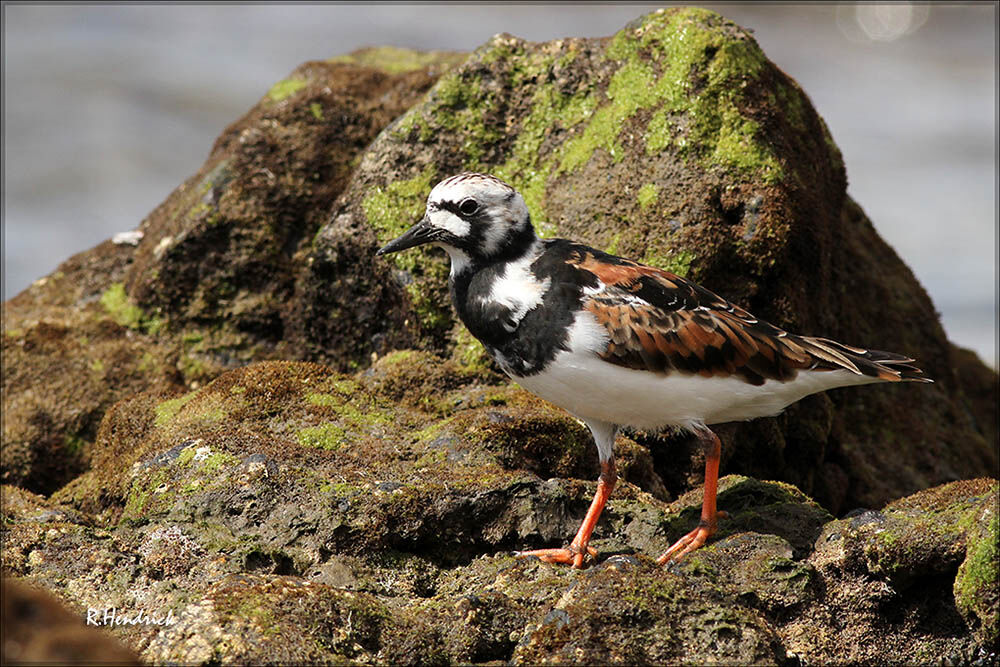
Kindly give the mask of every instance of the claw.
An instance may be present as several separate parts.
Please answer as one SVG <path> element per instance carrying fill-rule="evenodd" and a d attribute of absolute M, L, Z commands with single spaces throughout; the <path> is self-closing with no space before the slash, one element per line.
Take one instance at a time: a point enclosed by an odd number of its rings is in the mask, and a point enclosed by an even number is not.
<path fill-rule="evenodd" d="M 535 556 L 546 563 L 568 565 L 576 569 L 581 569 L 586 558 L 596 558 L 598 552 L 589 546 L 590 539 L 599 517 L 614 486 L 617 478 L 613 458 L 602 462 L 600 475 L 595 495 L 590 507 L 576 535 L 569 546 L 562 548 L 536 550 L 515 552 L 514 556 L 519 558 Z"/>
<path fill-rule="evenodd" d="M 716 524 L 710 525 L 700 525 L 678 540 L 657 560 L 657 565 L 662 566 L 670 562 L 675 562 L 679 561 L 687 554 L 704 545 L 707 539 L 716 532 Z"/>
<path fill-rule="evenodd" d="M 520 551 L 514 552 L 515 557 L 520 558 L 530 557 L 534 556 L 547 563 L 554 564 L 568 565 L 576 569 L 581 569 L 583 565 L 584 561 L 587 557 L 594 558 L 597 556 L 597 551 L 589 546 L 584 549 L 571 545 L 569 547 L 533 550 L 529 551 Z"/>

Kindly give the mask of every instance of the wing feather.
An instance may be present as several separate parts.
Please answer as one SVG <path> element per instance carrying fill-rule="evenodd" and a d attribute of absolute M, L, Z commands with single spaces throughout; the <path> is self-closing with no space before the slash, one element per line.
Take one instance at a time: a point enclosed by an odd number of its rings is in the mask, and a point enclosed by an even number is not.
<path fill-rule="evenodd" d="M 607 332 L 609 343 L 601 355 L 605 360 L 619 365 L 661 373 L 676 371 L 712 376 L 739 376 L 753 384 L 762 384 L 766 379 L 788 380 L 804 369 L 832 370 L 841 369 L 890 381 L 903 379 L 927 381 L 909 357 L 848 346 L 826 339 L 794 335 L 756 318 L 744 309 L 693 283 L 672 273 L 581 247 L 567 262 L 579 270 L 588 272 L 597 286 L 585 291 L 583 306 Z"/>

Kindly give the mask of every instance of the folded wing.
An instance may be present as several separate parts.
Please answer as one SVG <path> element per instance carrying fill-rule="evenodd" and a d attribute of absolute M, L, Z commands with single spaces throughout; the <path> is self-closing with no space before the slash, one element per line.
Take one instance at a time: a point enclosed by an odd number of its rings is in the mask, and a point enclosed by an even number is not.
<path fill-rule="evenodd" d="M 914 360 L 898 354 L 851 347 L 828 339 L 794 335 L 756 318 L 748 312 L 713 293 L 672 273 L 587 249 L 582 249 L 570 257 L 569 264 L 596 277 L 597 287 L 584 291 L 584 306 L 607 331 L 610 342 L 601 356 L 607 361 L 627 367 L 662 373 L 680 372 L 712 376 L 738 376 L 757 386 L 769 379 L 784 381 L 794 378 L 799 370 L 844 370 L 886 381 L 914 380 L 928 381 L 919 369 L 911 365 Z"/>

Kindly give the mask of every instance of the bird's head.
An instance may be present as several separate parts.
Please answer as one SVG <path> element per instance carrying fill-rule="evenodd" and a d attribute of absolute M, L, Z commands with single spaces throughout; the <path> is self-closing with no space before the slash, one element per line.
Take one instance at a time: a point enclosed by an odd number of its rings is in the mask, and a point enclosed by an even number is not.
<path fill-rule="evenodd" d="M 536 237 L 524 199 L 515 189 L 493 176 L 475 173 L 463 173 L 441 181 L 432 190 L 428 198 L 424 217 L 403 234 L 380 249 L 377 254 L 382 255 L 426 244 L 433 244 L 445 249 L 452 258 L 453 273 L 473 264 L 484 264 L 518 257 L 534 243 Z"/>

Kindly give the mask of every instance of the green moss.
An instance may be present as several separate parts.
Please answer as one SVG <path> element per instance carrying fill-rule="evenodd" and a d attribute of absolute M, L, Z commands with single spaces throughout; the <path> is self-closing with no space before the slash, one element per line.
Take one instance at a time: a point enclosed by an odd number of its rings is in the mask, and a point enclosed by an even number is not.
<path fill-rule="evenodd" d="M 452 320 L 452 314 L 448 307 L 432 293 L 427 290 L 425 286 L 410 282 L 405 288 L 415 312 L 423 328 L 431 330 L 442 330 L 448 327 Z M 442 268 L 433 272 L 435 275 L 429 279 L 443 285 L 447 279 L 447 268 L 442 264 Z"/>
<path fill-rule="evenodd" d="M 202 472 L 209 475 L 216 472 L 221 468 L 231 466 L 239 463 L 239 459 L 225 451 L 217 451 L 209 454 L 202 464 Z"/>
<path fill-rule="evenodd" d="M 444 463 L 447 459 L 447 454 L 444 450 L 438 449 L 433 449 L 426 452 L 417 459 L 414 464 L 415 469 L 431 467 Z"/>
<path fill-rule="evenodd" d="M 422 115 L 420 141 L 427 143 L 443 132 L 462 137 L 463 141 L 461 148 L 464 154 L 467 168 L 481 171 L 485 166 L 482 160 L 487 148 L 503 139 L 503 131 L 488 122 L 482 111 L 494 105 L 494 91 L 482 85 L 481 79 L 470 71 L 449 73 L 439 79 L 429 94 L 429 104 L 412 112 Z M 407 126 L 412 127 L 415 121 L 401 122 L 400 131 Z"/>
<path fill-rule="evenodd" d="M 231 477 L 221 472 L 240 463 L 240 459 L 224 450 L 213 451 L 199 441 L 182 449 L 177 456 L 166 464 L 143 468 L 131 481 L 126 499 L 122 520 L 129 522 L 145 522 L 150 516 L 170 511 L 180 496 L 187 496 L 208 491 L 231 483 Z"/>
<path fill-rule="evenodd" d="M 193 444 L 184 448 L 179 454 L 175 460 L 176 464 L 180 466 L 187 466 L 192 460 L 196 453 L 196 448 Z"/>
<path fill-rule="evenodd" d="M 446 428 L 453 420 L 449 418 L 439 421 L 433 422 L 413 434 L 416 442 L 421 443 L 427 443 L 437 439 Z"/>
<path fill-rule="evenodd" d="M 969 593 L 973 587 L 981 588 L 986 585 L 995 584 L 998 580 L 998 567 L 1000 563 L 998 559 L 998 540 L 1000 540 L 1000 523 L 998 523 L 998 515 L 994 514 L 984 535 L 974 542 L 967 556 L 968 563 L 965 569 L 962 585 Z"/>
<path fill-rule="evenodd" d="M 389 46 L 365 49 L 350 54 L 335 56 L 327 61 L 331 63 L 348 63 L 376 68 L 390 74 L 400 74 L 418 70 L 438 63 L 451 64 L 459 62 L 465 58 L 465 54 L 440 51 L 417 51 Z"/>
<path fill-rule="evenodd" d="M 315 119 L 321 121 L 325 120 L 323 112 L 322 107 L 318 102 L 314 102 L 309 105 L 310 112 Z"/>
<path fill-rule="evenodd" d="M 420 219 L 424 211 L 426 199 L 431 189 L 437 170 L 432 166 L 428 166 L 423 172 L 411 179 L 394 182 L 384 187 L 377 187 L 371 190 L 361 202 L 368 222 L 374 229 L 381 244 L 387 243 L 401 234 Z M 415 268 L 417 264 L 417 258 L 422 255 L 420 248 L 403 253 L 398 253 L 391 256 L 400 268 L 407 270 Z"/>
<path fill-rule="evenodd" d="M 548 223 L 544 211 L 544 198 L 547 180 L 555 162 L 553 157 L 539 165 L 539 155 L 543 154 L 542 145 L 555 128 L 570 129 L 592 114 L 595 104 L 593 95 L 582 92 L 569 96 L 559 94 L 553 84 L 539 85 L 532 100 L 532 107 L 522 124 L 514 144 L 505 163 L 494 169 L 493 173 L 513 186 L 521 193 L 541 235 L 549 236 L 555 233 L 555 228 Z"/>
<path fill-rule="evenodd" d="M 617 139 L 627 121 L 641 109 L 655 108 L 645 130 L 646 151 L 651 155 L 674 145 L 681 155 L 694 158 L 707 167 L 719 167 L 746 175 L 756 172 L 769 184 L 782 178 L 782 169 L 773 152 L 759 137 L 759 126 L 740 112 L 744 84 L 758 76 L 767 59 L 753 40 L 736 38 L 723 29 L 723 20 L 711 11 L 691 8 L 655 12 L 647 16 L 639 29 L 624 29 L 613 37 L 605 56 L 622 64 L 611 78 L 606 94 L 607 101 L 596 110 L 584 132 L 563 146 L 558 171 L 573 171 L 587 163 L 595 150 L 603 149 L 616 161 L 621 159 L 623 149 Z M 648 63 L 651 59 L 664 69 L 657 74 Z"/>
<path fill-rule="evenodd" d="M 376 409 L 362 410 L 352 403 L 346 403 L 337 410 L 340 417 L 352 426 L 360 428 L 380 424 L 388 424 L 392 422 L 392 418 L 389 413 Z"/>
<path fill-rule="evenodd" d="M 784 111 L 793 127 L 801 131 L 807 131 L 807 116 L 804 101 L 805 97 L 803 92 L 795 85 L 782 82 L 777 86 L 778 100 L 780 100 L 780 106 Z M 775 99 L 775 106 L 778 106 Z"/>
<path fill-rule="evenodd" d="M 393 134 L 397 139 L 407 140 L 416 129 L 425 142 L 430 135 L 427 125 L 427 122 L 423 116 L 419 107 L 414 107 L 407 112 L 391 126 Z"/>
<path fill-rule="evenodd" d="M 273 85 L 266 95 L 271 101 L 276 102 L 282 101 L 307 86 L 308 82 L 304 80 L 295 78 L 291 78 L 280 81 Z"/>
<path fill-rule="evenodd" d="M 176 398 L 164 401 L 156 406 L 155 411 L 154 425 L 159 428 L 166 427 L 181 415 L 183 408 L 183 418 L 185 422 L 210 423 L 219 422 L 227 416 L 229 408 L 222 396 L 214 394 L 202 395 L 202 390 L 197 390 Z M 200 397 L 196 404 L 187 407 L 195 397 Z"/>
<path fill-rule="evenodd" d="M 648 123 L 646 131 L 646 150 L 649 155 L 655 155 L 672 144 L 673 140 L 673 126 L 670 119 L 668 110 L 664 108 L 655 112 Z"/>
<path fill-rule="evenodd" d="M 113 283 L 101 296 L 100 302 L 105 309 L 115 322 L 122 326 L 133 329 L 139 329 L 145 316 L 144 311 L 130 301 L 125 291 L 123 283 Z"/>
<path fill-rule="evenodd" d="M 87 365 L 91 370 L 97 373 L 102 373 L 105 369 L 105 365 L 101 359 L 94 359 Z"/>
<path fill-rule="evenodd" d="M 191 392 L 176 398 L 166 400 L 156 405 L 154 424 L 157 427 L 162 427 L 172 420 L 183 407 L 196 396 L 197 392 Z"/>
<path fill-rule="evenodd" d="M 741 116 L 735 110 L 729 109 L 721 114 L 722 123 L 718 130 L 716 143 L 710 159 L 714 164 L 728 165 L 746 174 L 760 169 L 766 183 L 775 183 L 782 175 L 782 170 L 770 149 L 757 142 L 755 138 L 759 130 L 758 124 Z"/>
<path fill-rule="evenodd" d="M 331 423 L 327 423 L 314 427 L 309 427 L 301 429 L 297 434 L 297 440 L 300 445 L 306 447 L 331 451 L 335 451 L 341 448 L 347 441 L 347 435 L 345 429 Z"/>
<path fill-rule="evenodd" d="M 508 38 L 502 35 L 498 35 L 492 40 L 491 45 L 482 55 L 482 62 L 486 64 L 493 64 L 500 61 L 509 59 L 513 56 L 519 56 L 523 54 L 523 49 L 517 49 L 517 41 Z"/>
<path fill-rule="evenodd" d="M 158 361 L 154 355 L 148 351 L 144 351 L 140 359 L 137 367 L 140 372 L 150 372 L 155 370 L 158 366 Z"/>
<path fill-rule="evenodd" d="M 458 326 L 453 330 L 452 335 L 453 344 L 452 349 L 452 359 L 465 371 L 469 373 L 483 373 L 492 370 L 492 361 L 482 344 L 463 326 Z"/>
<path fill-rule="evenodd" d="M 343 400 L 341 397 L 330 394 L 322 393 L 310 393 L 305 397 L 310 404 L 323 407 L 338 406 L 342 404 Z"/>
<path fill-rule="evenodd" d="M 619 253 L 620 246 L 622 237 L 622 232 L 618 230 L 614 235 L 611 240 L 606 246 L 605 251 L 610 254 L 615 255 Z"/>
<path fill-rule="evenodd" d="M 614 163 L 624 158 L 624 150 L 617 139 L 625 121 L 640 109 L 652 106 L 658 102 L 655 92 L 655 74 L 649 64 L 634 57 L 626 61 L 613 75 L 606 91 L 607 103 L 596 110 L 582 135 L 568 142 L 564 147 L 558 171 L 574 171 L 587 162 L 596 149 L 601 148 L 610 154 Z"/>
<path fill-rule="evenodd" d="M 142 521 L 148 505 L 155 492 L 168 483 L 170 478 L 168 473 L 164 468 L 141 475 L 133 480 L 129 488 L 129 492 L 126 499 L 123 518 Z M 167 495 L 163 492 L 156 495 Z"/>
<path fill-rule="evenodd" d="M 650 247 L 642 261 L 646 264 L 669 271 L 681 277 L 687 277 L 692 262 L 695 258 L 695 254 L 687 250 L 683 250 L 665 255 Z"/>
<path fill-rule="evenodd" d="M 684 114 L 690 125 L 681 146 L 683 153 L 694 155 L 706 166 L 717 166 L 746 175 L 756 173 L 769 183 L 777 182 L 784 174 L 771 148 L 759 138 L 759 126 L 744 116 L 740 109 L 744 86 L 759 75 L 766 65 L 766 57 L 752 39 L 735 39 L 718 28 L 719 17 L 703 10 L 692 9 L 679 12 L 658 33 L 654 42 L 647 33 L 641 38 L 672 65 L 659 82 L 660 91 L 671 112 Z M 697 78 L 689 75 L 696 70 L 703 80 L 700 90 L 694 91 Z"/>
<path fill-rule="evenodd" d="M 319 488 L 320 493 L 327 493 L 335 495 L 339 497 L 348 497 L 362 492 L 361 487 L 344 482 L 324 482 Z"/>
<path fill-rule="evenodd" d="M 80 454 L 86 446 L 87 442 L 88 441 L 76 434 L 68 434 L 64 436 L 64 446 L 67 452 L 74 455 Z"/>
<path fill-rule="evenodd" d="M 281 624 L 273 609 L 275 601 L 271 599 L 272 593 L 266 589 L 262 590 L 246 588 L 234 594 L 227 591 L 228 595 L 215 597 L 216 609 L 226 617 L 252 622 L 262 635 L 275 640 L 281 631 Z M 218 660 L 219 653 L 214 656 Z"/>
<path fill-rule="evenodd" d="M 166 321 L 158 317 L 150 317 L 143 322 L 143 327 L 146 332 L 150 334 L 155 335 L 162 331 Z"/>
<path fill-rule="evenodd" d="M 658 189 L 656 185 L 652 183 L 647 183 L 641 186 L 637 194 L 637 200 L 640 206 L 640 210 L 644 210 L 656 202 L 658 198 Z"/>
<path fill-rule="evenodd" d="M 988 642 L 996 642 L 1000 632 L 1000 614 L 997 610 L 998 584 L 1000 580 L 1000 554 L 998 554 L 998 541 L 1000 541 L 1000 517 L 995 512 L 982 530 L 972 532 L 970 537 L 965 560 L 960 567 L 954 585 L 954 593 L 956 604 L 965 616 L 975 615 L 979 617 L 983 628 L 981 632 Z"/>
<path fill-rule="evenodd" d="M 129 299 L 124 287 L 123 283 L 113 283 L 102 295 L 100 301 L 105 310 L 117 324 L 132 329 L 141 330 L 151 334 L 157 334 L 162 328 L 164 323 L 161 319 L 149 316 Z"/>
<path fill-rule="evenodd" d="M 419 359 L 419 353 L 409 348 L 404 350 L 395 350 L 390 352 L 382 357 L 381 362 L 381 366 L 392 366 L 409 365 Z"/>
<path fill-rule="evenodd" d="M 178 362 L 178 367 L 185 379 L 189 381 L 192 379 L 203 377 L 208 373 L 208 369 L 205 363 L 199 358 L 189 354 L 183 354 Z"/>
<path fill-rule="evenodd" d="M 212 423 L 222 421 L 227 415 L 229 406 L 224 398 L 217 394 L 208 394 L 195 404 L 187 408 L 184 416 L 192 421 L 207 423 Z"/>
<path fill-rule="evenodd" d="M 186 496 L 196 492 L 202 488 L 202 480 L 196 479 L 186 483 L 180 490 L 179 495 Z"/>

